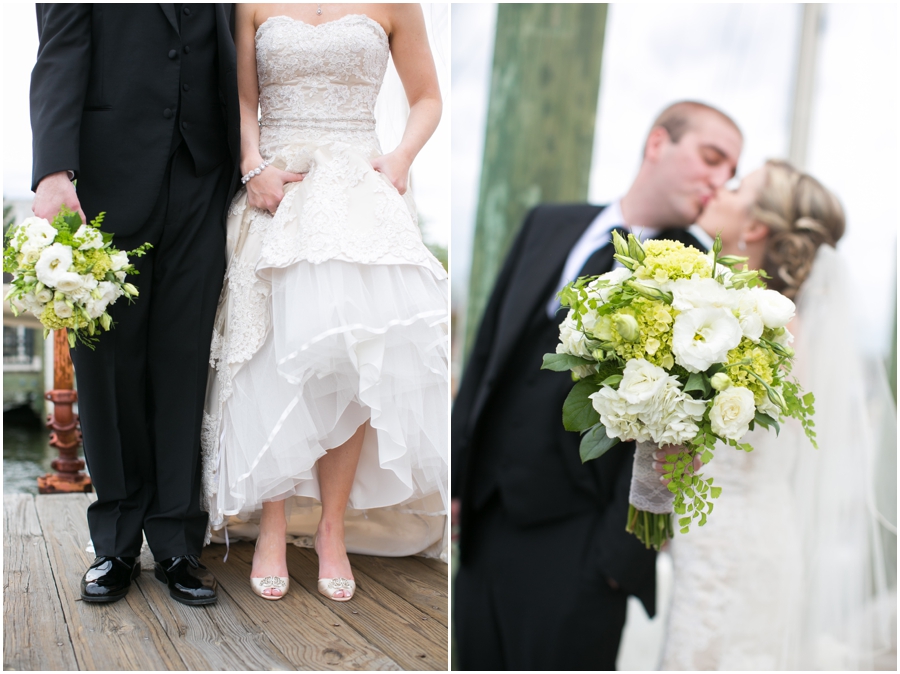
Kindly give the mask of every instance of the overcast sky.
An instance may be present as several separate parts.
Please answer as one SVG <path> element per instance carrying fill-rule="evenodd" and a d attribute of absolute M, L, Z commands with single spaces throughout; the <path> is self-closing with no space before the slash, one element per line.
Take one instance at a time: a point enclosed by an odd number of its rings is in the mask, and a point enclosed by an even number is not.
<path fill-rule="evenodd" d="M 2 7 L 3 79 L 3 196 L 12 199 L 31 199 L 31 133 L 28 109 L 30 76 L 38 46 L 34 3 L 4 3 Z M 413 165 L 411 182 L 427 240 L 444 245 L 448 245 L 450 228 L 449 157 L 450 136 L 449 91 L 450 75 L 449 6 L 446 2 L 424 5 L 426 24 L 445 102 L 445 113 L 433 137 L 425 146 Z M 399 82 L 394 72 L 386 77 L 385 92 L 390 96 L 395 96 Z M 383 150 L 393 149 L 383 142 Z M 402 122 L 396 125 L 402 133 Z"/>
<path fill-rule="evenodd" d="M 622 195 L 637 172 L 643 140 L 655 115 L 667 104 L 677 99 L 699 99 L 721 108 L 734 117 L 744 132 L 745 144 L 738 175 L 749 173 L 769 157 L 784 157 L 788 154 L 791 106 L 802 6 L 793 4 L 634 4 L 610 4 L 604 49 L 598 114 L 588 200 L 602 204 Z M 808 170 L 839 195 L 847 212 L 849 229 L 838 247 L 851 257 L 857 285 L 867 284 L 859 306 L 867 315 L 866 347 L 883 353 L 888 347 L 896 286 L 898 155 L 898 102 L 897 5 L 826 5 L 816 77 Z M 451 258 L 455 305 L 461 304 L 468 280 L 496 17 L 496 5 L 454 5 L 452 9 L 453 183 Z"/>

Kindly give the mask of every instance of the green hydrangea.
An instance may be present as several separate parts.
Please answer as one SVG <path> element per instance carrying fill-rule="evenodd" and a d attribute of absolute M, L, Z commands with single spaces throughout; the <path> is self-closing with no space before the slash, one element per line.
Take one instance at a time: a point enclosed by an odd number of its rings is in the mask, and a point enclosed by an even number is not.
<path fill-rule="evenodd" d="M 727 363 L 730 365 L 746 360 L 750 361 L 745 365 L 771 386 L 777 385 L 775 377 L 778 360 L 777 355 L 744 337 L 738 346 L 729 352 Z M 746 387 L 752 391 L 757 405 L 761 404 L 767 397 L 766 388 L 759 380 L 741 367 L 728 367 L 728 375 L 734 385 Z"/>
<path fill-rule="evenodd" d="M 61 318 L 55 312 L 53 303 L 46 304 L 40 317 L 40 320 L 44 328 L 48 330 L 57 330 L 65 328 L 70 328 L 74 327 L 74 323 L 75 317 Z"/>
<path fill-rule="evenodd" d="M 696 249 L 685 246 L 679 242 L 664 240 L 650 240 L 642 244 L 646 255 L 640 266 L 635 269 L 635 277 L 640 280 L 652 280 L 659 283 L 680 278 L 691 278 L 693 274 L 697 274 L 702 278 L 711 278 L 711 264 L 708 257 Z"/>

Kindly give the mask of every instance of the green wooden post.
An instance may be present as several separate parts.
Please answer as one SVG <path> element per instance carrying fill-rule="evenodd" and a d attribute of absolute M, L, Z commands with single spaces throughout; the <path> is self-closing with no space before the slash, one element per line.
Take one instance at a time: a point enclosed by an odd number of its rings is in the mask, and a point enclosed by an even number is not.
<path fill-rule="evenodd" d="M 528 209 L 541 202 L 573 202 L 586 201 L 600 82 L 601 61 L 607 11 L 607 4 L 499 4 L 489 107 L 469 288 L 465 351 L 469 351 L 483 311 L 505 255 Z"/>

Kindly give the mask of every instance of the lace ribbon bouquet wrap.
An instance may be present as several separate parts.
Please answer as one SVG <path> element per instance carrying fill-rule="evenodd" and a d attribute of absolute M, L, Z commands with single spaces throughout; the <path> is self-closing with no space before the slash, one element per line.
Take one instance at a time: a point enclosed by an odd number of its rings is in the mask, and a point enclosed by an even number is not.
<path fill-rule="evenodd" d="M 741 438 L 756 425 L 778 432 L 785 417 L 798 418 L 814 447 L 813 393 L 804 394 L 796 381 L 790 379 L 793 337 L 786 327 L 796 309 L 790 299 L 766 288 L 757 271 L 732 271 L 747 258 L 718 257 L 722 245 L 718 237 L 710 254 L 667 240 L 640 241 L 630 234 L 627 241 L 614 231 L 615 258 L 624 266 L 598 277 L 581 277 L 560 291 L 560 302 L 570 310 L 560 326 L 560 343 L 555 354 L 545 354 L 543 369 L 571 371 L 576 382 L 562 407 L 565 429 L 583 433 L 579 451 L 583 462 L 598 458 L 621 441 L 637 441 L 627 529 L 655 550 L 674 534 L 673 512 L 682 533 L 687 533 L 693 520 L 704 526 L 721 489 L 691 469 L 696 455 L 708 464 L 718 441 L 745 452 L 753 448 Z M 663 486 L 652 467 L 654 451 L 667 445 L 683 445 L 684 451 L 666 456 Z"/>

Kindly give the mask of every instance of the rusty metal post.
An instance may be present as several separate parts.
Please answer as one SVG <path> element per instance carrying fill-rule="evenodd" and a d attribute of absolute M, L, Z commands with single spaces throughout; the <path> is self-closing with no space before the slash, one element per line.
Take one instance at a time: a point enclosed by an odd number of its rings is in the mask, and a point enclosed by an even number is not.
<path fill-rule="evenodd" d="M 45 394 L 45 398 L 54 404 L 53 413 L 48 416 L 47 426 L 51 430 L 50 445 L 58 449 L 59 455 L 51 464 L 56 473 L 38 477 L 38 489 L 40 494 L 92 492 L 91 478 L 83 472 L 86 463 L 78 457 L 81 440 L 78 417 L 73 411 L 73 406 L 77 399 L 77 394 L 74 388 L 74 371 L 70 356 L 66 330 L 54 331 L 54 389 Z"/>

